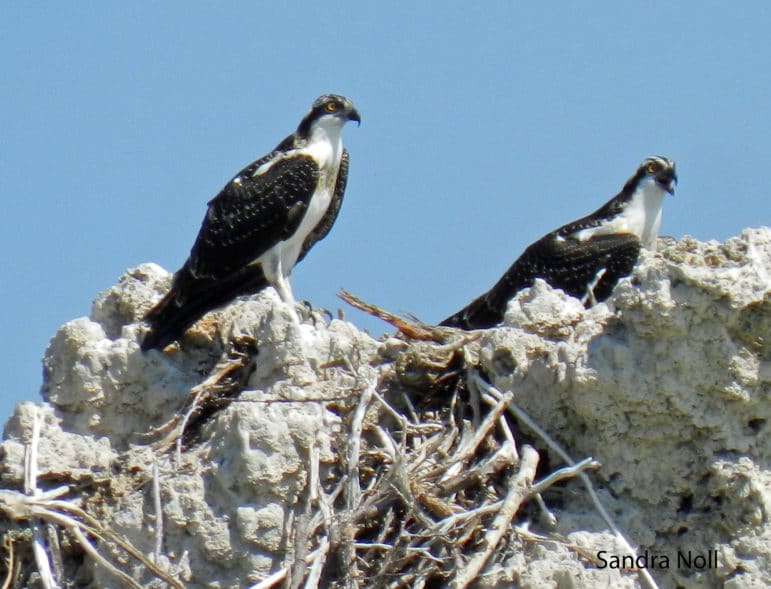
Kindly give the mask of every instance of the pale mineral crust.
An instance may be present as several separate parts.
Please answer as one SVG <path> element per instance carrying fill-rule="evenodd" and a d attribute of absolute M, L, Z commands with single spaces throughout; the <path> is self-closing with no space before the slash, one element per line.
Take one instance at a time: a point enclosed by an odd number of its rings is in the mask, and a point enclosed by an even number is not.
<path fill-rule="evenodd" d="M 94 301 L 91 316 L 72 320 L 58 329 L 45 353 L 41 403 L 20 403 L 6 425 L 0 451 L 0 489 L 23 490 L 25 447 L 30 441 L 34 412 L 41 421 L 38 467 L 40 488 L 69 485 L 67 500 L 78 502 L 81 489 L 89 489 L 80 505 L 149 556 L 153 554 L 157 530 L 152 493 L 153 468 L 159 473 L 163 514 L 162 565 L 189 588 L 248 588 L 285 565 L 294 548 L 287 532 L 307 488 L 311 455 L 319 456 L 322 477 L 335 477 L 335 453 L 348 425 L 337 405 L 351 405 L 368 385 L 383 383 L 385 370 L 394 371 L 393 338 L 374 339 L 350 323 L 315 313 L 300 326 L 271 289 L 207 316 L 188 333 L 181 348 L 166 354 L 140 351 L 141 317 L 169 286 L 170 275 L 154 264 L 131 269 Z M 723 243 L 660 239 L 657 252 L 645 252 L 632 277 L 622 280 L 609 300 L 590 309 L 540 281 L 511 301 L 504 326 L 486 331 L 468 349 L 493 386 L 515 394 L 515 401 L 577 460 L 592 455 L 603 467 L 591 474 L 604 504 L 641 556 L 658 558 L 649 570 L 660 586 L 748 588 L 771 585 L 771 228 L 748 229 Z M 608 566 L 601 569 L 566 544 L 528 541 L 514 557 L 489 563 L 479 586 L 560 587 L 639 587 L 638 575 L 614 568 L 612 557 L 624 554 L 575 481 L 544 497 L 558 519 L 554 529 L 533 515 L 532 531 L 562 534 L 568 542 L 596 556 L 602 550 Z M 227 342 L 246 335 L 257 350 L 239 395 L 197 427 L 196 437 L 181 453 L 152 451 L 153 430 L 176 415 L 189 393 L 213 371 Z M 107 570 L 65 546 L 63 568 L 73 587 L 121 587 Z M 135 560 L 126 559 L 125 570 L 144 586 L 165 587 Z M 682 558 L 716 554 L 715 567 L 684 566 Z M 19 527 L 0 515 L 0 533 Z M 562 464 L 534 440 L 554 469 Z M 34 560 L 26 577 L 34 580 Z"/>

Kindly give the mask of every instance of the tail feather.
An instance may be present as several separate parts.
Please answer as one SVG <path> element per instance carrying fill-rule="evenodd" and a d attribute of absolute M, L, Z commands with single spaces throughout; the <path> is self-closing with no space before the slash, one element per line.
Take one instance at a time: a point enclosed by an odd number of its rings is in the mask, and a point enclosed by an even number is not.
<path fill-rule="evenodd" d="M 182 336 L 186 330 L 208 312 L 225 305 L 238 296 L 257 293 L 269 285 L 260 267 L 250 268 L 248 272 L 241 272 L 217 281 L 194 279 L 184 266 L 175 276 L 171 290 L 144 316 L 150 327 L 141 344 L 141 350 L 146 351 L 152 349 L 161 350 Z"/>
<path fill-rule="evenodd" d="M 503 321 L 503 317 L 505 310 L 505 304 L 494 304 L 488 292 L 473 301 L 468 305 L 456 313 L 442 321 L 439 325 L 447 327 L 453 327 L 466 330 L 483 329 L 495 326 Z"/>

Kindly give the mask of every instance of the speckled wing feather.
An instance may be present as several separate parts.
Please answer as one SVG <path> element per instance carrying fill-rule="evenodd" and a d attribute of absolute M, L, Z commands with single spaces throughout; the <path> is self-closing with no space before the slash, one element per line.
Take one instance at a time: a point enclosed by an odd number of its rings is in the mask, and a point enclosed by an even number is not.
<path fill-rule="evenodd" d="M 440 325 L 457 327 L 465 329 L 480 329 L 494 326 L 502 322 L 508 302 L 519 291 L 533 285 L 536 278 L 542 278 L 552 286 L 578 298 L 583 298 L 592 284 L 596 282 L 592 291 L 596 300 L 601 301 L 608 297 L 620 277 L 630 274 L 638 257 L 641 244 L 635 235 L 626 234 L 599 235 L 582 242 L 572 238 L 558 238 L 559 229 L 529 246 L 490 290 L 473 301 L 462 310 L 443 321 Z M 604 270 L 599 280 L 597 274 Z"/>
<path fill-rule="evenodd" d="M 319 171 L 312 157 L 296 155 L 290 158 L 279 158 L 267 171 L 254 176 L 254 170 L 260 166 L 252 165 L 241 172 L 210 202 L 208 211 L 190 255 L 189 270 L 195 278 L 214 278 L 227 276 L 254 261 L 279 241 L 289 238 L 300 224 L 318 183 Z"/>
<path fill-rule="evenodd" d="M 261 266 L 250 264 L 275 243 L 290 236 L 299 225 L 314 192 L 318 179 L 318 169 L 309 157 L 281 158 L 282 147 L 288 148 L 286 139 L 276 150 L 242 170 L 209 204 L 209 209 L 189 258 L 174 277 L 171 289 L 161 301 L 147 313 L 145 319 L 151 326 L 142 343 L 142 349 L 163 348 L 178 337 L 205 313 L 225 304 L 239 296 L 256 293 L 269 285 Z M 255 177 L 254 172 L 273 158 L 279 158 L 267 171 Z"/>

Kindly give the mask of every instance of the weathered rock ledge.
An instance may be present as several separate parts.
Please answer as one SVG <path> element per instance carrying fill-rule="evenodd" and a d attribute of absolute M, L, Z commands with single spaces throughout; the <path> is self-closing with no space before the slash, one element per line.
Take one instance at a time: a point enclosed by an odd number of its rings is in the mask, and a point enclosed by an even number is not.
<path fill-rule="evenodd" d="M 299 327 L 272 291 L 235 303 L 201 321 L 173 352 L 139 352 L 140 317 L 168 286 L 170 275 L 151 263 L 126 272 L 117 285 L 97 296 L 91 315 L 62 325 L 44 353 L 43 403 L 21 403 L 6 425 L 0 452 L 0 489 L 24 492 L 24 464 L 37 414 L 40 424 L 37 486 L 40 491 L 68 485 L 64 499 L 82 508 L 149 557 L 160 546 L 158 565 L 188 588 L 252 586 L 316 548 L 310 533 L 307 547 L 294 546 L 294 531 L 309 505 L 310 464 L 319 465 L 320 489 L 333 489 L 356 421 L 354 414 L 363 394 L 393 398 L 401 387 L 419 404 L 422 388 L 435 404 L 466 388 L 459 352 L 431 365 L 436 374 L 409 373 L 424 349 L 428 358 L 442 346 L 389 337 L 377 341 L 347 322 L 315 314 Z M 649 571 L 662 587 L 771 587 L 771 228 L 749 229 L 723 243 L 661 239 L 657 253 L 645 253 L 632 278 L 623 281 L 608 301 L 585 311 L 579 302 L 540 282 L 511 302 L 504 327 L 488 330 L 460 350 L 498 390 L 514 392 L 516 402 L 576 459 L 592 456 L 603 464 L 592 476 L 604 505 L 641 555 L 658 556 Z M 561 587 L 638 587 L 641 583 L 634 572 L 596 566 L 622 553 L 601 519 L 595 514 L 580 483 L 572 481 L 543 495 L 558 522 L 552 527 L 533 509 L 520 511 L 517 526 L 529 519 L 531 532 L 562 535 L 565 541 L 527 539 L 514 533 L 499 558 L 491 557 L 478 581 L 478 586 Z M 232 338 L 250 341 L 238 376 L 216 382 L 223 400 L 204 416 L 196 414 L 194 431 L 180 453 L 150 444 L 162 435 L 154 429 L 169 421 L 222 363 Z M 11 575 L 18 587 L 41 587 L 30 549 L 30 514 L 11 513 L 0 495 L 0 535 L 14 543 L 16 568 Z M 72 587 L 122 587 L 124 582 L 91 558 L 66 534 L 60 534 L 61 573 Z M 114 550 L 106 540 L 93 543 L 142 586 L 167 586 L 138 561 Z M 364 449 L 380 423 L 394 422 L 373 405 L 362 425 Z M 562 466 L 527 429 L 514 432 L 539 448 L 542 468 Z M 716 562 L 699 570 L 677 556 L 716 555 Z M 395 579 L 359 579 L 361 587 L 399 585 Z M 369 461 L 361 465 L 362 493 L 367 494 Z M 432 522 L 441 520 L 440 507 L 423 510 Z M 501 482 L 492 477 L 485 488 L 492 492 Z M 162 520 L 156 516 L 155 498 L 161 498 Z M 450 333 L 444 345 L 461 336 Z"/>

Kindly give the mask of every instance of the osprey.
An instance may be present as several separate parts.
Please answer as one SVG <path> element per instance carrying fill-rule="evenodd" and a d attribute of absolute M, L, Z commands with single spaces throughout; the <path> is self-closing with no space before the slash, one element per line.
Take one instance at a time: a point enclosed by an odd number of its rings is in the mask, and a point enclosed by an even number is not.
<path fill-rule="evenodd" d="M 638 258 L 640 247 L 654 249 L 661 221 L 662 205 L 666 193 L 673 194 L 677 178 L 674 161 L 664 157 L 655 156 L 644 159 L 635 173 L 624 185 L 621 192 L 593 213 L 557 229 L 531 244 L 489 291 L 477 298 L 462 310 L 444 320 L 440 325 L 468 329 L 478 329 L 492 327 L 502 322 L 508 302 L 517 292 L 534 284 L 535 279 L 539 278 L 581 300 L 587 306 L 608 297 L 620 278 L 630 274 Z"/>
<path fill-rule="evenodd" d="M 294 265 L 303 259 L 313 245 L 328 234 L 339 212 L 347 180 L 349 156 L 342 143 L 341 131 L 347 121 L 361 122 L 360 115 L 351 102 L 343 96 L 328 94 L 317 99 L 294 132 L 287 137 L 271 152 L 240 171 L 208 204 L 208 209 L 188 259 L 174 275 L 170 291 L 144 316 L 150 327 L 141 344 L 142 350 L 161 349 L 178 338 L 194 323 L 208 311 L 226 304 L 238 296 L 258 292 L 269 285 L 275 287 L 282 300 L 295 305 L 289 278 Z"/>

